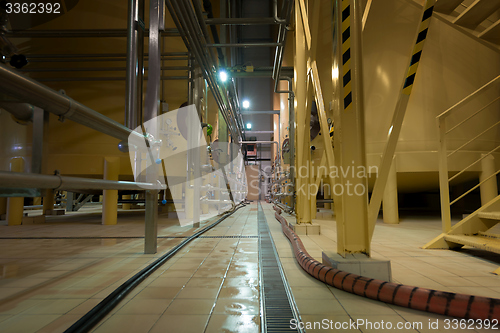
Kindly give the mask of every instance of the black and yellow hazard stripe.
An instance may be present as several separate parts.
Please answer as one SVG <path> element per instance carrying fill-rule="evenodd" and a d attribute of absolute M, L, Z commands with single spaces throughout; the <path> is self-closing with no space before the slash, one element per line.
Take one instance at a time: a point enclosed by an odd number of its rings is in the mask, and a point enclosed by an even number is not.
<path fill-rule="evenodd" d="M 427 0 L 424 9 L 424 13 L 421 22 L 419 26 L 417 39 L 413 50 L 410 65 L 403 88 L 403 94 L 410 95 L 411 93 L 419 63 L 421 58 L 423 48 L 425 40 L 427 36 L 430 20 L 432 16 L 435 2 L 435 0 Z"/>
<path fill-rule="evenodd" d="M 342 82 L 344 95 L 343 98 L 343 107 L 344 111 L 352 110 L 352 104 L 353 100 L 352 89 L 351 80 L 352 82 L 351 69 L 351 8 L 350 4 L 351 0 L 342 0 L 341 9 L 342 9 L 341 18 L 341 27 L 342 35 L 341 33 L 342 43 L 341 51 L 342 53 L 342 76 L 343 74 Z"/>

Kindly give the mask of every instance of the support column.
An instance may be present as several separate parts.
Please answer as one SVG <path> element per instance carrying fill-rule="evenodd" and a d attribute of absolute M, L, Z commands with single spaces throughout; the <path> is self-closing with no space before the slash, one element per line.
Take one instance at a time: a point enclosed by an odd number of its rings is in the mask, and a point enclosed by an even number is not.
<path fill-rule="evenodd" d="M 310 138 L 309 131 L 309 121 L 310 113 L 307 109 L 307 49 L 303 21 L 301 15 L 306 15 L 306 13 L 301 13 L 299 1 L 295 0 L 295 20 L 296 24 L 295 29 L 295 55 L 294 59 L 295 77 L 294 84 L 295 82 L 296 114 L 295 120 L 296 122 L 296 159 L 295 163 L 296 171 L 296 194 L 297 204 L 296 208 L 297 216 L 297 223 L 311 223 L 311 208 L 308 195 L 309 187 L 309 175 L 310 147 L 309 142 Z"/>
<path fill-rule="evenodd" d="M 484 205 L 490 201 L 498 196 L 497 178 L 494 176 L 482 183 L 480 187 L 481 205 Z M 481 171 L 479 179 L 480 183 L 496 172 L 495 161 L 494 156 L 490 155 L 481 160 Z M 482 153 L 482 158 L 484 155 Z"/>
<path fill-rule="evenodd" d="M 54 196 L 54 190 L 52 189 L 46 189 L 45 192 L 45 194 L 43 198 L 43 215 L 51 215 L 51 212 L 54 208 L 54 201 L 55 203 Z"/>
<path fill-rule="evenodd" d="M 390 170 L 388 177 L 386 186 L 384 191 L 383 202 L 383 219 L 384 223 L 389 224 L 398 224 L 399 222 L 398 200 L 397 181 L 396 165 L 396 161 L 394 158 Z"/>
<path fill-rule="evenodd" d="M 333 98 L 340 99 L 339 103 L 340 107 L 334 109 L 335 139 L 335 163 L 341 171 L 333 189 L 337 226 L 337 251 L 343 258 L 347 254 L 363 253 L 370 256 L 370 244 L 368 222 L 368 192 L 366 172 L 361 174 L 359 170 L 366 170 L 363 93 L 361 26 L 361 9 L 359 0 L 337 0 L 336 21 L 334 41 L 338 45 L 334 63 L 338 61 L 339 74 L 338 78 L 334 77 L 334 87 L 338 87 Z"/>
<path fill-rule="evenodd" d="M 118 194 L 118 190 L 103 190 L 102 222 L 103 225 L 117 225 L 117 216 Z M 104 179 L 117 181 L 118 179 L 120 168 L 120 161 L 119 157 L 105 157 L 104 162 Z"/>
<path fill-rule="evenodd" d="M 5 197 L 0 197 L 0 215 L 6 214 L 7 208 L 7 198 Z"/>
<path fill-rule="evenodd" d="M 9 197 L 7 200 L 6 218 L 9 226 L 14 225 L 21 225 L 23 216 L 24 198 L 22 197 Z M 20 157 L 16 157 L 11 159 L 10 164 L 10 172 L 24 172 L 24 159 Z"/>
<path fill-rule="evenodd" d="M 122 205 L 122 209 L 125 210 L 130 210 L 131 208 L 131 204 L 129 203 L 123 203 Z M 132 199 L 132 195 L 124 195 L 122 196 L 123 200 L 128 200 Z"/>

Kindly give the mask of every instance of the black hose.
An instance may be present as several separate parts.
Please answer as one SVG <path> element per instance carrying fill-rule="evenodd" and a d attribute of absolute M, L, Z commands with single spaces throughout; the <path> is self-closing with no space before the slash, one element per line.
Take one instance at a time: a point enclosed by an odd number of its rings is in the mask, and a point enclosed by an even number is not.
<path fill-rule="evenodd" d="M 97 305 L 66 330 L 64 333 L 84 333 L 88 332 L 115 307 L 140 283 L 166 262 L 187 244 L 215 226 L 231 215 L 238 209 L 244 207 L 244 203 L 232 211 L 224 215 L 215 222 L 199 231 L 183 241 L 154 262 L 143 269 L 116 289 Z"/>

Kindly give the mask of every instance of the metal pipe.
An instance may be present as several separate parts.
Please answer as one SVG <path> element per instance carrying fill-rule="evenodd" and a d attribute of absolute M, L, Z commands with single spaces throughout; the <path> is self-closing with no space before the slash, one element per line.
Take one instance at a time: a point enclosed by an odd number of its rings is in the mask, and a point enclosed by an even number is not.
<path fill-rule="evenodd" d="M 218 47 L 216 48 L 223 47 L 241 47 L 245 48 L 252 47 L 272 47 L 281 46 L 281 44 L 279 43 L 220 43 L 214 44 L 216 43 L 212 44 L 206 44 L 207 47 Z"/>
<path fill-rule="evenodd" d="M 270 111 L 251 111 L 241 112 L 242 115 L 263 115 L 276 114 L 280 114 L 280 110 L 274 110 Z"/>
<path fill-rule="evenodd" d="M 70 77 L 68 78 L 41 78 L 37 79 L 37 81 L 42 82 L 71 82 L 92 81 L 123 81 L 127 79 L 124 77 Z M 189 78 L 186 76 L 162 76 L 161 79 L 164 80 L 186 80 Z M 144 80 L 148 80 L 147 76 Z"/>
<path fill-rule="evenodd" d="M 206 25 L 266 25 L 277 24 L 274 18 L 269 18 L 264 18 L 210 18 L 205 20 Z"/>
<path fill-rule="evenodd" d="M 33 59 L 28 56 L 29 63 L 36 63 L 55 62 L 59 63 L 64 62 L 98 62 L 102 61 L 115 62 L 126 61 L 126 57 L 114 58 L 106 58 L 108 57 L 100 58 L 63 58 L 59 59 L 39 58 L 41 59 L 35 58 Z M 169 61 L 179 61 L 188 60 L 188 56 L 182 57 L 170 57 L 162 56 L 162 59 Z M 148 61 L 147 57 L 145 60 Z M 141 58 L 139 56 L 139 61 Z"/>
<path fill-rule="evenodd" d="M 10 38 L 82 38 L 105 37 L 127 37 L 127 29 L 93 29 L 57 30 L 12 30 L 4 34 Z M 161 32 L 161 37 L 177 37 L 181 35 L 178 30 L 173 28 L 169 28 Z M 149 29 L 144 29 L 145 36 L 149 35 Z"/>
<path fill-rule="evenodd" d="M 54 175 L 45 175 L 29 173 L 13 172 L 0 171 L 0 187 L 5 188 L 37 188 L 46 189 L 69 190 L 117 190 L 143 190 L 149 187 L 157 186 L 155 184 L 120 181 L 114 181 L 98 179 L 73 177 Z"/>
<path fill-rule="evenodd" d="M 121 57 L 125 57 L 128 55 L 125 53 L 105 53 L 101 54 L 32 54 L 28 56 L 29 59 L 36 58 L 87 58 Z M 188 56 L 188 52 L 163 52 L 161 55 L 162 57 L 175 56 Z M 144 56 L 147 58 L 149 56 L 147 52 Z"/>
<path fill-rule="evenodd" d="M 274 91 L 277 92 L 279 82 L 281 74 L 281 69 L 286 41 L 287 30 L 286 28 L 290 22 L 292 9 L 293 9 L 293 1 L 289 0 L 287 4 L 288 4 L 284 21 L 285 21 L 285 25 L 280 25 L 278 33 L 278 39 L 277 41 L 279 45 L 276 49 L 276 53 L 274 61 L 273 70 L 273 77 L 275 80 L 275 84 Z M 277 5 L 275 2 L 275 7 Z M 277 6 L 276 10 L 277 13 Z"/>
<path fill-rule="evenodd" d="M 94 71 L 127 71 L 127 78 L 128 74 L 128 67 L 76 67 L 72 68 L 31 68 L 18 70 L 21 72 L 63 72 Z M 189 70 L 189 66 L 165 66 L 160 69 L 163 70 Z M 148 67 L 144 67 L 145 72 L 149 70 Z"/>
<path fill-rule="evenodd" d="M 62 119 L 66 118 L 119 139 L 122 140 L 128 140 L 128 136 L 132 133 L 134 133 L 142 138 L 141 134 L 133 132 L 129 129 L 121 124 L 75 101 L 69 97 L 31 79 L 21 75 L 8 68 L 0 63 L 0 89 L 6 94 L 23 101 L 39 107 L 47 111 L 57 115 Z"/>
<path fill-rule="evenodd" d="M 33 105 L 16 101 L 3 101 L 3 99 L 0 103 L 0 107 L 10 113 L 18 120 L 24 122 L 30 122 L 33 118 L 34 109 Z"/>
<path fill-rule="evenodd" d="M 138 65 L 138 50 L 137 46 L 139 29 L 138 25 L 139 19 L 139 0 L 129 0 L 128 11 L 127 34 L 127 42 L 126 65 L 126 86 L 125 90 L 126 94 L 125 109 L 125 115 L 124 125 L 132 130 L 138 126 L 137 119 L 137 100 L 138 96 L 137 87 L 137 82 L 139 69 Z M 85 70 L 83 67 L 81 70 Z"/>
<path fill-rule="evenodd" d="M 229 114 L 226 106 L 229 102 L 225 103 L 214 75 L 215 71 L 215 66 L 208 60 L 210 59 L 209 52 L 205 50 L 202 44 L 206 45 L 206 40 L 203 44 L 204 39 L 203 36 L 196 27 L 197 25 L 192 22 L 194 15 L 191 5 L 187 4 L 184 1 L 172 0 L 166 2 L 177 26 L 186 38 L 185 42 L 195 57 L 199 65 L 203 72 L 203 74 L 209 85 L 224 118 L 232 134 L 236 139 L 239 135 L 239 129 L 234 117 Z M 180 6 L 184 7 L 181 10 Z"/>

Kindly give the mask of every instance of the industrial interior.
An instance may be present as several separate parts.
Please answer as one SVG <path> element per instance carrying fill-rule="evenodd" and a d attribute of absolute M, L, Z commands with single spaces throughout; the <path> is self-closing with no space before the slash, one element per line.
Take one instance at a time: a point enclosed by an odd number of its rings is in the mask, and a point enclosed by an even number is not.
<path fill-rule="evenodd" d="M 81 332 L 403 332 L 490 332 L 500 329 L 500 199 L 498 188 L 500 165 L 500 0 L 69 0 L 22 2 L 1 0 L 0 13 L 0 333 Z"/>

